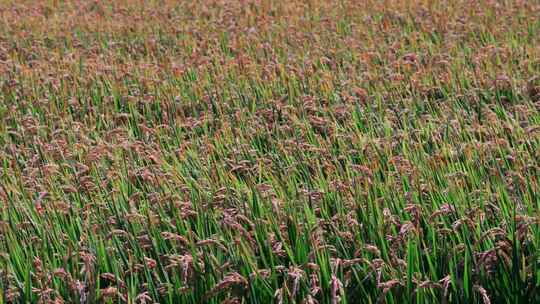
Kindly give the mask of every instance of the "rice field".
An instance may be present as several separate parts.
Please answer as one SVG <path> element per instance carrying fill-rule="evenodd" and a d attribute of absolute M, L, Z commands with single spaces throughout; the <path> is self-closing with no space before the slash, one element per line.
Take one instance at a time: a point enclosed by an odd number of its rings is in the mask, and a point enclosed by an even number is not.
<path fill-rule="evenodd" d="M 193 1 L 153 0 L 0 0 L 0 304 L 9 303 L 275 303 L 328 304 L 349 303 L 540 303 L 540 1 L 391 0 L 209 0 Z"/>

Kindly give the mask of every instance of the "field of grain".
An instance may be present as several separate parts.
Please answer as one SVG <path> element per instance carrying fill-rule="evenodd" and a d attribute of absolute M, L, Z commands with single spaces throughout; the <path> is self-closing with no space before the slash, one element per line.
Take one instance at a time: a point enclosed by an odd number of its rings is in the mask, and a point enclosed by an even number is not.
<path fill-rule="evenodd" d="M 390 0 L 212 0 L 190 1 L 156 0 L 0 0 L 0 303 L 330 303 L 540 303 L 540 1 Z"/>

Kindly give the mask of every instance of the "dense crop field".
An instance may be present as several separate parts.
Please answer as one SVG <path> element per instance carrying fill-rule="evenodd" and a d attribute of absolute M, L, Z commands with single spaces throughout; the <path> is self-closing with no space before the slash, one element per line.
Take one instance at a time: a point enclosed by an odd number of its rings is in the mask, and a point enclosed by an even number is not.
<path fill-rule="evenodd" d="M 88 1 L 0 0 L 0 303 L 294 303 L 540 303 L 540 1 L 325 0 L 289 1 L 245 0 L 160 1 L 126 0 Z"/>

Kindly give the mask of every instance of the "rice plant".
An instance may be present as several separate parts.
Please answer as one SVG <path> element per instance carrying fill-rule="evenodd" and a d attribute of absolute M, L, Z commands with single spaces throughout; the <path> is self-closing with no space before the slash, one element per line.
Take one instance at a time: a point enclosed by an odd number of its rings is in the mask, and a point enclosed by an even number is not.
<path fill-rule="evenodd" d="M 137 0 L 0 0 L 0 303 L 330 303 L 540 303 L 540 1 L 389 0 L 277 0 Z"/>

